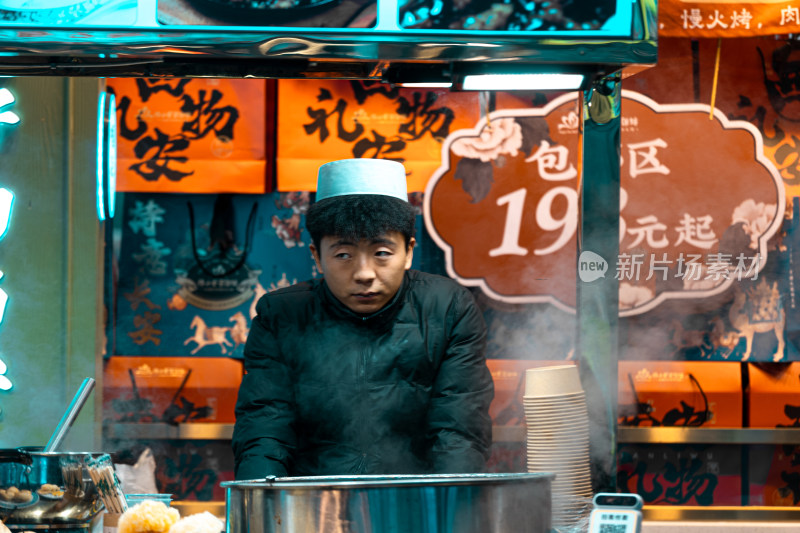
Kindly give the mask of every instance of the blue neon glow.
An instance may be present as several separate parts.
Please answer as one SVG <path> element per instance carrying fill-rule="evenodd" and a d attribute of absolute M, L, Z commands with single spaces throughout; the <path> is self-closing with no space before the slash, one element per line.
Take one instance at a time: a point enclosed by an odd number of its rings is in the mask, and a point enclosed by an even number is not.
<path fill-rule="evenodd" d="M 105 144 L 104 141 L 104 115 L 106 100 L 106 91 L 100 93 L 98 102 L 97 117 L 96 166 L 96 202 L 97 214 L 100 221 L 105 220 L 105 204 L 103 188 L 103 176 L 105 168 L 104 163 Z"/>
<path fill-rule="evenodd" d="M 108 181 L 108 195 L 107 199 L 108 205 L 108 214 L 109 218 L 113 218 L 115 213 L 116 173 L 117 169 L 116 165 L 117 161 L 117 132 L 116 101 L 114 93 L 109 95 L 109 104 L 108 151 L 107 179 Z"/>
<path fill-rule="evenodd" d="M 0 188 L 0 240 L 5 237 L 9 227 L 14 198 L 13 192 L 5 188 Z"/>
<path fill-rule="evenodd" d="M 6 88 L 0 88 L 0 110 L 14 103 L 15 103 L 15 96 Z M 14 112 L 6 110 L 7 111 L 0 111 L 0 123 L 12 125 L 18 124 L 20 120 L 19 116 Z"/>
<path fill-rule="evenodd" d="M 8 189 L 4 188 L 0 188 L 0 241 L 4 238 L 9 228 L 14 200 L 14 194 Z M 12 389 L 13 384 L 9 378 L 4 375 L 7 370 L 7 366 L 4 361 L 0 357 L 0 391 L 7 391 Z M 0 325 L 2 323 L 9 298 L 7 293 L 2 289 L 0 289 Z M 0 108 L 14 102 L 14 96 L 6 89 L 0 89 Z M 0 280 L 4 274 L 0 270 Z M 4 113 L 0 113 L 1 119 Z M 19 122 L 18 116 L 16 121 Z"/>
<path fill-rule="evenodd" d="M 8 302 L 8 294 L 2 289 L 0 289 L 0 324 L 2 323 L 5 312 L 6 306 Z M 1 280 L 4 274 L 0 271 L 0 278 Z"/>
<path fill-rule="evenodd" d="M 11 389 L 13 385 L 11 381 L 4 375 L 7 370 L 7 366 L 0 357 L 0 390 L 6 391 Z"/>

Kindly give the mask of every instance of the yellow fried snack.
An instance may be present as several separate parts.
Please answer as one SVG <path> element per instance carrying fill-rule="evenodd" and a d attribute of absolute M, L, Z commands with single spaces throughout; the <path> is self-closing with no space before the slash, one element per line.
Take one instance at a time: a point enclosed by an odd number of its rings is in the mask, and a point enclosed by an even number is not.
<path fill-rule="evenodd" d="M 43 484 L 37 491 L 40 495 L 52 498 L 60 498 L 64 496 L 64 491 L 59 486 L 51 484 Z"/>
<path fill-rule="evenodd" d="M 13 500 L 17 503 L 26 503 L 31 501 L 33 497 L 31 490 L 18 490 L 14 496 Z"/>
<path fill-rule="evenodd" d="M 225 527 L 223 523 L 211 513 L 206 511 L 201 513 L 195 514 L 182 518 L 171 527 L 169 533 L 219 533 L 224 531 Z"/>
<path fill-rule="evenodd" d="M 30 491 L 20 491 L 16 486 L 12 486 L 6 489 L 0 489 L 0 499 L 9 502 L 21 502 L 30 501 L 31 498 Z"/>
<path fill-rule="evenodd" d="M 167 507 L 164 503 L 151 500 L 146 500 L 129 508 L 120 516 L 118 523 L 118 533 L 166 533 L 174 523 L 180 519 L 180 515 L 177 509 Z"/>

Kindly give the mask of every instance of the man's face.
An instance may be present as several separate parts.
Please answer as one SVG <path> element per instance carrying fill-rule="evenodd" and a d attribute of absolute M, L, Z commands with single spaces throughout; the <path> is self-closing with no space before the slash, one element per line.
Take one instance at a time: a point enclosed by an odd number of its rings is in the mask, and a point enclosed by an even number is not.
<path fill-rule="evenodd" d="M 318 269 L 324 276 L 327 284 L 334 296 L 351 310 L 359 314 L 372 314 L 383 308 L 394 296 L 402 285 L 404 273 L 411 266 L 415 241 L 411 238 L 407 248 L 403 236 L 400 232 L 391 232 L 373 241 L 365 240 L 354 242 L 332 236 L 326 236 L 321 239 L 319 251 L 312 243 L 310 248 Z"/>

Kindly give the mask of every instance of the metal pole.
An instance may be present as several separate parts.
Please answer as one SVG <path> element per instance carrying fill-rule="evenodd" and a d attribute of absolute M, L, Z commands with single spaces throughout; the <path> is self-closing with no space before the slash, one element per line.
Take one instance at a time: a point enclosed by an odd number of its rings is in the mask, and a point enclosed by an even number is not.
<path fill-rule="evenodd" d="M 592 463 L 592 479 L 595 492 L 616 492 L 617 456 L 617 369 L 619 341 L 618 336 L 618 281 L 616 277 L 616 265 L 619 249 L 620 159 L 621 103 L 621 77 L 618 73 L 596 81 L 590 89 L 583 92 L 581 100 L 581 179 L 579 189 L 580 204 L 578 232 L 577 321 L 576 354 L 579 362 L 582 382 L 587 395 L 591 434 L 590 447 Z M 593 254 L 600 256 L 608 265 L 603 277 L 589 276 L 591 268 L 602 262 Z"/>
<path fill-rule="evenodd" d="M 45 452 L 54 452 L 58 450 L 68 431 L 74 422 L 95 386 L 95 380 L 87 376 L 82 383 L 79 389 L 76 393 L 51 437 L 44 449 Z"/>

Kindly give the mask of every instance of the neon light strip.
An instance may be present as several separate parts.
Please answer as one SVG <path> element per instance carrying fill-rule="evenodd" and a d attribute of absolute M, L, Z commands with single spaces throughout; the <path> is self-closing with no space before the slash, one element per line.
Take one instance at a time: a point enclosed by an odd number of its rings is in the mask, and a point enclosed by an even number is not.
<path fill-rule="evenodd" d="M 6 292 L 2 289 L 0 289 L 0 325 L 2 322 L 4 317 L 6 306 L 8 302 L 8 296 Z M 0 278 L 1 280 L 4 274 L 0 271 Z"/>
<path fill-rule="evenodd" d="M 103 188 L 103 175 L 105 170 L 104 159 L 105 148 L 104 135 L 104 115 L 106 100 L 106 93 L 102 92 L 98 100 L 97 121 L 96 177 L 96 200 L 97 214 L 100 221 L 105 220 L 105 204 Z"/>
<path fill-rule="evenodd" d="M 584 76 L 580 74 L 542 73 L 534 73 L 530 74 L 502 74 L 468 75 L 463 78 L 462 90 L 572 90 L 580 88 L 584 80 Z"/>
<path fill-rule="evenodd" d="M 14 198 L 13 192 L 5 188 L 0 188 L 0 241 L 4 238 L 10 226 L 10 222 Z M 5 362 L 0 357 L 0 390 L 7 391 L 11 389 L 13 385 L 9 378 L 4 375 L 7 369 Z M 9 297 L 6 292 L 0 288 L 0 324 L 2 323 Z M 3 272 L 0 270 L 0 280 L 3 276 Z"/>
<path fill-rule="evenodd" d="M 15 113 L 11 111 L 0 112 L 0 123 L 6 123 L 4 124 L 14 125 L 20 122 L 19 116 Z M 6 88 L 0 88 L 0 108 L 4 107 L 15 102 L 15 96 Z"/>
<path fill-rule="evenodd" d="M 14 200 L 14 196 L 12 192 L 5 188 L 0 188 L 0 241 L 4 238 L 8 230 L 11 216 L 11 212 Z"/>
<path fill-rule="evenodd" d="M 115 94 L 109 94 L 109 117 L 108 138 L 108 147 L 107 154 L 108 160 L 107 171 L 108 191 L 107 189 L 108 214 L 109 218 L 113 218 L 115 213 L 115 202 L 117 162 L 117 130 L 116 107 Z"/>
<path fill-rule="evenodd" d="M 0 389 L 5 391 L 10 390 L 13 386 L 12 382 L 4 375 L 7 369 L 7 365 L 0 358 Z"/>

